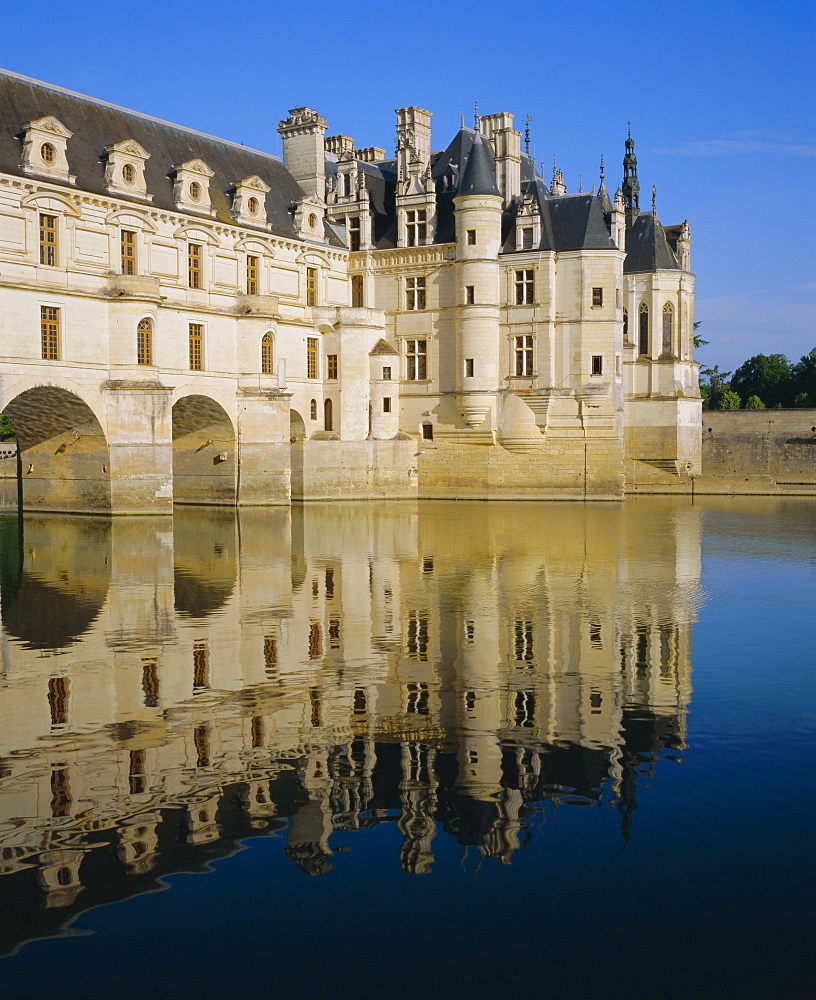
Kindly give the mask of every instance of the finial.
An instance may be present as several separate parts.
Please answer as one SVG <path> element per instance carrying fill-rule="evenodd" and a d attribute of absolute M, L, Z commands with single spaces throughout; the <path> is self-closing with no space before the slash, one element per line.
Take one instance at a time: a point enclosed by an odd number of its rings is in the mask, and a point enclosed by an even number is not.
<path fill-rule="evenodd" d="M 652 211 L 655 216 L 656 214 L 656 186 L 652 186 Z"/>
<path fill-rule="evenodd" d="M 600 164 L 600 178 L 602 181 L 605 177 L 604 168 L 604 157 L 601 153 Z"/>
<path fill-rule="evenodd" d="M 477 99 L 474 104 L 474 127 L 475 131 L 480 132 L 480 126 L 479 103 Z"/>
<path fill-rule="evenodd" d="M 553 153 L 553 179 L 554 179 L 557 172 L 557 154 Z"/>
<path fill-rule="evenodd" d="M 628 124 L 628 138 L 632 139 L 631 138 L 631 121 L 628 121 L 627 126 Z"/>
<path fill-rule="evenodd" d="M 465 116 L 463 112 L 460 117 L 460 129 L 464 129 L 465 127 Z"/>
<path fill-rule="evenodd" d="M 583 193 L 582 180 L 582 173 L 580 173 L 579 176 L 579 193 Z"/>
<path fill-rule="evenodd" d="M 532 122 L 532 117 L 528 115 L 525 119 L 525 152 L 528 157 L 530 153 L 530 122 Z"/>

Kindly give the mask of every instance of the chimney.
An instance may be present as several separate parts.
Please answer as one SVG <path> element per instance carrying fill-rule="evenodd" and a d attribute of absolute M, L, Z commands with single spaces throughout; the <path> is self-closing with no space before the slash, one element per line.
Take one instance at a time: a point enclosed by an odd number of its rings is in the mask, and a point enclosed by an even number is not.
<path fill-rule="evenodd" d="M 325 168 L 324 133 L 328 122 L 312 109 L 298 107 L 289 111 L 289 118 L 279 123 L 278 130 L 282 137 L 285 166 L 307 195 L 316 196 L 322 203 L 325 199 Z"/>

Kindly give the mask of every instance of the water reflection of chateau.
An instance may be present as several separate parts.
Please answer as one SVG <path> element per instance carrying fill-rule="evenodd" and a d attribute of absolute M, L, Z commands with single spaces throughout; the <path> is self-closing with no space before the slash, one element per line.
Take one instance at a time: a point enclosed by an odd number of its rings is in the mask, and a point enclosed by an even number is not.
<path fill-rule="evenodd" d="M 682 749 L 690 687 L 690 634 L 699 588 L 699 526 L 694 508 L 656 499 L 617 505 L 456 504 L 352 505 L 233 511 L 179 510 L 174 518 L 94 520 L 26 517 L 22 539 L 13 516 L 2 521 L 2 674 L 0 678 L 0 882 L 14 918 L 1 921 L 0 951 L 59 929 L 79 909 L 146 890 L 165 872 L 201 869 L 245 838 L 281 831 L 287 856 L 307 873 L 326 873 L 332 866 L 331 834 L 395 821 L 402 836 L 401 863 L 408 872 L 430 872 L 439 829 L 485 856 L 509 861 L 530 821 L 545 801 L 604 799 L 618 808 L 628 837 L 639 775 L 661 755 Z"/>

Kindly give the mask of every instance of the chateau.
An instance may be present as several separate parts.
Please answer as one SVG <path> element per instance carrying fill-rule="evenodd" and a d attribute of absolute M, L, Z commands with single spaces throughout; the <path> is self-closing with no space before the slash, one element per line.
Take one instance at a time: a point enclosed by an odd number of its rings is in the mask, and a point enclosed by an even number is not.
<path fill-rule="evenodd" d="M 327 122 L 315 111 L 297 106 L 279 124 L 284 160 L 10 73 L 2 73 L 0 155 L 0 407 L 15 424 L 22 503 L 32 509 L 164 514 L 174 502 L 261 505 L 320 498 L 466 498 L 619 499 L 631 478 L 643 483 L 651 474 L 684 478 L 699 473 L 701 405 L 693 356 L 693 294 L 688 223 L 663 227 L 653 206 L 641 212 L 634 141 L 626 139 L 622 185 L 610 196 L 603 173 L 595 191 L 568 193 L 560 170 L 544 182 L 510 113 L 477 116 L 440 150 L 431 140 L 431 113 L 414 106 L 397 110 L 396 153 L 357 144 L 347 135 L 326 136 Z"/>

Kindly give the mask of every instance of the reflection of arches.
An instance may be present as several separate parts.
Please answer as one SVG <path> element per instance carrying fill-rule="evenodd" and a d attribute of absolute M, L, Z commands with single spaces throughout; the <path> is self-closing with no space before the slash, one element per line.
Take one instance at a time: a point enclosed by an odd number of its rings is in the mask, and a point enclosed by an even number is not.
<path fill-rule="evenodd" d="M 331 398 L 326 398 L 324 402 L 324 431 L 333 431 L 333 406 Z"/>
<path fill-rule="evenodd" d="M 202 511 L 181 509 L 175 512 L 173 520 L 175 608 L 179 614 L 195 617 L 205 617 L 219 610 L 226 602 L 234 590 L 237 572 L 236 551 L 236 516 L 234 511 Z"/>
<path fill-rule="evenodd" d="M 174 502 L 183 503 L 214 504 L 236 504 L 236 490 L 235 436 L 231 420 L 221 405 L 209 397 L 198 395 L 188 395 L 181 398 L 173 405 L 172 414 Z"/>
<path fill-rule="evenodd" d="M 21 571 L 15 588 L 6 587 L 7 578 L 14 574 L 15 565 L 6 565 L 6 558 L 18 559 L 17 551 L 4 552 L 2 619 L 5 631 L 32 649 L 57 649 L 68 645 L 86 633 L 98 616 L 107 595 L 110 581 L 110 521 L 102 518 L 42 518 L 26 517 Z"/>
<path fill-rule="evenodd" d="M 4 411 L 14 425 L 20 454 L 19 466 L 22 477 L 22 501 L 25 508 L 90 512 L 108 512 L 111 506 L 108 444 L 101 426 L 92 410 L 81 398 L 70 391 L 53 385 L 28 388 L 15 396 L 6 406 Z"/>

